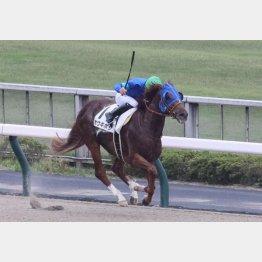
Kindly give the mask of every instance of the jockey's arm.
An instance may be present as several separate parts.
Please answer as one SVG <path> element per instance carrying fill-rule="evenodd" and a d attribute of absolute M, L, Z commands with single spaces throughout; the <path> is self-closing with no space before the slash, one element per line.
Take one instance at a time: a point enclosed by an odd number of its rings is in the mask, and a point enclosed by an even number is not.
<path fill-rule="evenodd" d="M 125 83 L 119 83 L 114 86 L 114 90 L 122 95 L 125 95 L 127 91 L 125 88 Z"/>
<path fill-rule="evenodd" d="M 122 94 L 120 95 L 126 95 L 127 90 L 123 87 L 122 87 L 119 92 Z"/>

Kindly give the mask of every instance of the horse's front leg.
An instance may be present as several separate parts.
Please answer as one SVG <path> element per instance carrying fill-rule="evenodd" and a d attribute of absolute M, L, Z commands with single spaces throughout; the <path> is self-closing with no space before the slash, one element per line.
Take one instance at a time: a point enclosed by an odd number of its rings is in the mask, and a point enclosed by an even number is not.
<path fill-rule="evenodd" d="M 124 173 L 124 162 L 116 158 L 113 166 L 112 167 L 112 171 L 116 174 L 129 186 L 130 192 L 130 204 L 132 205 L 136 205 L 138 202 L 138 195 L 137 191 L 145 191 L 144 189 L 145 187 L 140 185 L 132 178 L 128 176 Z"/>
<path fill-rule="evenodd" d="M 143 201 L 144 206 L 145 205 L 149 205 L 151 203 L 155 188 L 155 179 L 157 174 L 157 170 L 154 164 L 153 164 L 149 162 L 144 158 L 140 155 L 136 153 L 133 158 L 132 160 L 132 164 L 137 167 L 139 167 L 145 170 L 147 174 L 148 186 L 147 186 L 144 188 L 137 188 L 137 191 L 144 191 L 148 194 L 144 197 Z"/>
<path fill-rule="evenodd" d="M 131 192 L 130 197 L 130 203 L 134 205 L 136 205 L 138 202 L 138 195 L 137 191 L 141 192 L 145 192 L 145 187 L 139 184 L 132 178 L 128 176 L 127 175 L 128 181 L 127 180 L 129 187 L 129 188 Z"/>

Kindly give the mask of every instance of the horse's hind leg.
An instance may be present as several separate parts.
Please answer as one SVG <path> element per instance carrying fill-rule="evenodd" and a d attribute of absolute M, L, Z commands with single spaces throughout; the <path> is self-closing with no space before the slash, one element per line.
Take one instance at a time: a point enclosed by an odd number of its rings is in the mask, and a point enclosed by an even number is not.
<path fill-rule="evenodd" d="M 100 148 L 99 144 L 95 143 L 90 144 L 86 144 L 90 151 L 92 155 L 93 161 L 94 159 L 95 175 L 96 177 L 103 182 L 112 193 L 113 195 L 117 197 L 118 201 L 118 204 L 121 206 L 128 206 L 127 201 L 123 195 L 111 182 L 108 178 L 104 169 L 102 162 Z"/>
<path fill-rule="evenodd" d="M 135 188 L 142 188 L 142 186 L 137 183 L 131 177 L 127 176 L 124 172 L 124 162 L 116 158 L 112 168 L 112 171 L 116 174 L 128 185 L 131 192 L 130 195 L 130 204 L 132 205 L 136 205 L 138 202 L 138 194 Z"/>

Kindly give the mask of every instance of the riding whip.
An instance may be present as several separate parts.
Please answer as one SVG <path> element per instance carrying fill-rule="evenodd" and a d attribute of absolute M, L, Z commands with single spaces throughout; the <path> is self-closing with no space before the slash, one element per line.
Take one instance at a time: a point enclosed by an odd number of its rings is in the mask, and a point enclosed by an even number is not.
<path fill-rule="evenodd" d="M 126 89 L 130 76 L 130 75 L 132 68 L 134 60 L 135 55 L 135 51 L 133 51 L 131 60 L 131 64 L 128 76 L 127 80 L 124 87 Z"/>

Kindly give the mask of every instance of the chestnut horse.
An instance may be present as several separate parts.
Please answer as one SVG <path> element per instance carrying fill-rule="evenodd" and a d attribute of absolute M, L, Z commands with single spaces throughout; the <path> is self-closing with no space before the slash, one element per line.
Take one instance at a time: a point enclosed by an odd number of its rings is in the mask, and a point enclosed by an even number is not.
<path fill-rule="evenodd" d="M 130 204 L 137 204 L 138 200 L 137 191 L 148 193 L 143 200 L 143 205 L 149 205 L 155 190 L 155 179 L 157 175 L 157 170 L 154 163 L 160 156 L 162 149 L 161 139 L 166 116 L 170 116 L 174 118 L 181 124 L 185 122 L 188 114 L 182 103 L 183 97 L 182 93 L 178 92 L 169 82 L 162 85 L 153 84 L 150 88 L 145 90 L 144 97 L 139 103 L 138 108 L 133 115 L 130 121 L 121 128 L 121 140 L 123 159 L 116 158 L 112 167 L 112 171 L 120 177 L 129 187 L 131 191 L 130 200 Z M 104 132 L 97 132 L 98 128 L 94 126 L 94 116 L 105 107 L 115 102 L 111 99 L 105 98 L 88 102 L 80 111 L 67 139 L 64 140 L 58 137 L 52 139 L 51 147 L 54 153 L 71 151 L 85 145 L 90 150 L 94 163 L 96 177 L 104 183 L 117 199 L 120 206 L 128 206 L 127 201 L 121 192 L 112 184 L 107 176 L 102 164 L 100 149 L 100 145 L 108 151 L 112 155 L 116 156 L 117 154 L 115 150 L 112 133 Z M 124 164 L 127 163 L 134 167 L 139 167 L 145 171 L 148 184 L 147 186 L 140 185 L 124 173 Z"/>

